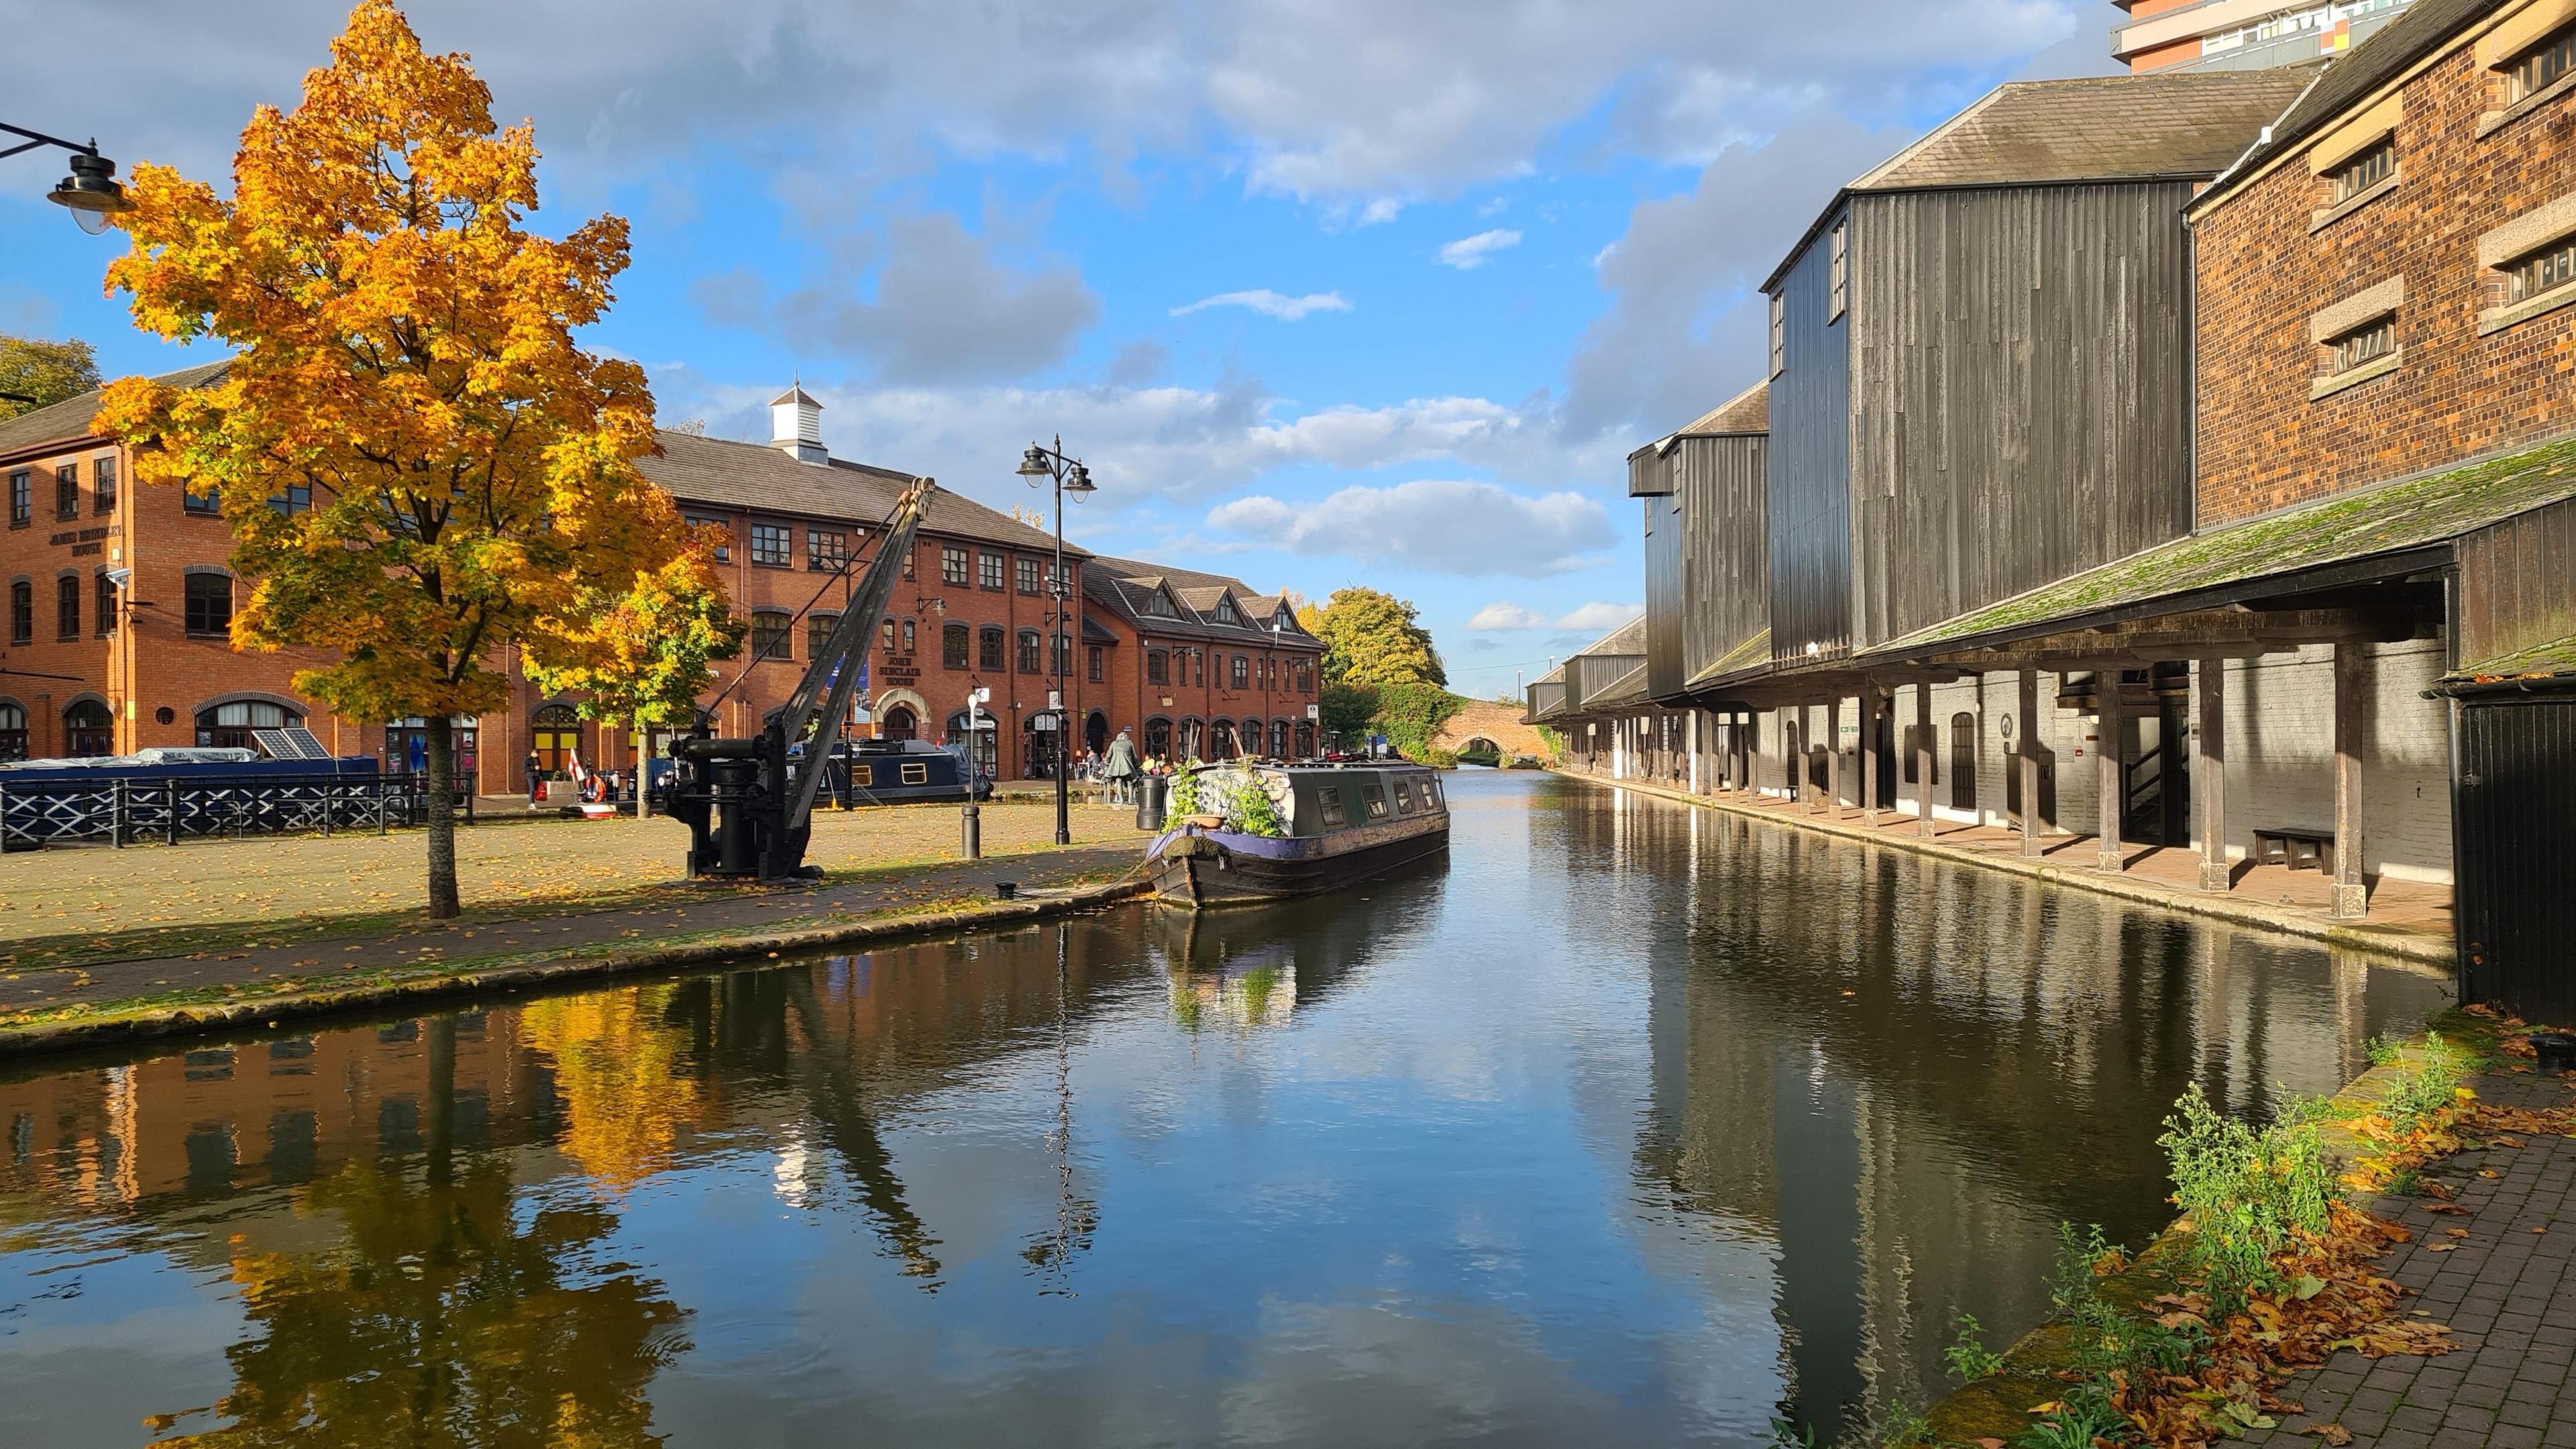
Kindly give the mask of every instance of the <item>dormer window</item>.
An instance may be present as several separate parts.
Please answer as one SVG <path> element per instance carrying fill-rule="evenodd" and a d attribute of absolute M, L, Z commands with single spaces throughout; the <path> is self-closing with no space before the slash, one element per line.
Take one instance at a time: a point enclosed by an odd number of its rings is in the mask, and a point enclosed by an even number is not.
<path fill-rule="evenodd" d="M 1273 627 L 1282 631 L 1293 631 L 1296 627 L 1293 614 L 1284 604 L 1273 614 Z"/>
<path fill-rule="evenodd" d="M 1245 622 L 1229 596 L 1220 596 L 1215 612 L 1215 618 L 1219 623 L 1240 626 Z"/>
<path fill-rule="evenodd" d="M 1144 612 L 1158 617 L 1171 618 L 1179 617 L 1177 610 L 1166 594 L 1158 589 L 1149 595 L 1144 606 Z"/>
<path fill-rule="evenodd" d="M 2364 149 L 2344 162 L 2331 174 L 2331 198 L 2334 203 L 2347 202 L 2395 174 L 2395 152 L 2393 139 L 2385 139 Z"/>

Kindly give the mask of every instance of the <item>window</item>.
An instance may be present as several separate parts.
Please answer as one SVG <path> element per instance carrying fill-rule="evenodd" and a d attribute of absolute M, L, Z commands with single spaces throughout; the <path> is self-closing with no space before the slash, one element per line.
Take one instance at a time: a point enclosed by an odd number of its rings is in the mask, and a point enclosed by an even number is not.
<path fill-rule="evenodd" d="M 1170 756 L 1172 741 L 1172 724 L 1167 718 L 1151 718 L 1145 725 L 1142 752 L 1149 759 L 1162 759 Z"/>
<path fill-rule="evenodd" d="M 2349 158 L 2331 174 L 2331 196 L 2334 203 L 2345 202 L 2387 179 L 2395 172 L 2394 141 L 2384 139 Z"/>
<path fill-rule="evenodd" d="M 1100 646 L 1089 646 L 1087 652 L 1086 675 L 1088 682 L 1095 683 L 1104 683 L 1105 675 L 1104 649 Z"/>
<path fill-rule="evenodd" d="M 916 577 L 916 566 L 915 551 L 908 549 L 903 559 L 902 578 L 906 581 L 913 581 Z"/>
<path fill-rule="evenodd" d="M 215 517 L 220 515 L 220 499 L 214 492 L 200 492 L 193 488 L 187 488 L 182 493 L 183 513 L 193 516 Z"/>
<path fill-rule="evenodd" d="M 1041 637 L 1035 630 L 1025 630 L 1019 634 L 1017 668 L 1020 673 L 1034 675 L 1041 672 Z"/>
<path fill-rule="evenodd" d="M 901 624 L 902 652 L 908 656 L 916 651 L 916 620 L 907 617 Z"/>
<path fill-rule="evenodd" d="M 1832 228 L 1829 239 L 1829 321 L 1840 318 L 1846 312 L 1848 287 L 1847 223 L 1842 221 Z"/>
<path fill-rule="evenodd" d="M 769 659 L 792 659 L 792 617 L 787 613 L 776 611 L 756 611 L 752 614 L 749 639 L 755 663 Z"/>
<path fill-rule="evenodd" d="M 2576 281 L 2576 238 L 2569 238 L 2508 264 L 2509 302 L 2520 302 Z"/>
<path fill-rule="evenodd" d="M 888 655 L 895 652 L 895 622 L 891 619 L 886 619 L 881 622 L 881 631 L 883 646 Z"/>
<path fill-rule="evenodd" d="M 103 570 L 94 577 L 94 631 L 98 638 L 111 638 L 117 632 L 118 602 L 117 586 Z"/>
<path fill-rule="evenodd" d="M 8 476 L 9 486 L 9 521 L 12 526 L 26 526 L 32 520 L 32 477 L 30 471 L 21 469 L 12 471 Z"/>
<path fill-rule="evenodd" d="M 1059 679 L 1069 676 L 1071 671 L 1070 635 L 1060 630 L 1052 636 L 1049 671 L 1050 676 Z"/>
<path fill-rule="evenodd" d="M 713 559 L 718 562 L 729 562 L 732 531 L 729 522 L 721 518 L 703 515 L 684 515 L 684 522 L 692 528 L 707 530 Z"/>
<path fill-rule="evenodd" d="M 11 583 L 10 639 L 13 644 L 22 645 L 32 643 L 34 614 L 32 583 L 26 580 L 18 580 Z"/>
<path fill-rule="evenodd" d="M 961 623 L 951 623 L 942 626 L 942 664 L 945 669 L 962 670 L 969 668 L 972 645 L 972 629 Z"/>
<path fill-rule="evenodd" d="M 96 514 L 107 515 L 114 512 L 117 503 L 119 483 L 118 460 L 114 455 L 104 455 L 93 459 L 93 506 Z"/>
<path fill-rule="evenodd" d="M 68 462 L 56 466 L 56 511 L 58 519 L 76 518 L 79 510 L 79 470 L 76 462 Z"/>
<path fill-rule="evenodd" d="M 1165 592 L 1158 588 L 1146 599 L 1143 612 L 1157 617 L 1178 618 L 1178 612 L 1173 602 Z"/>
<path fill-rule="evenodd" d="M 1246 655 L 1236 654 L 1231 659 L 1231 688 L 1238 690 L 1246 689 L 1249 683 L 1249 661 Z"/>
<path fill-rule="evenodd" d="M 269 499 L 269 506 L 281 515 L 290 517 L 299 513 L 310 511 L 312 504 L 312 490 L 308 484 L 294 484 L 287 487 Z"/>
<path fill-rule="evenodd" d="M 255 730 L 284 728 L 302 723 L 302 717 L 275 703 L 254 700 L 224 703 L 199 711 L 196 717 L 196 743 L 202 747 L 229 748 L 253 748 Z"/>
<path fill-rule="evenodd" d="M 1366 818 L 1370 820 L 1378 820 L 1386 818 L 1388 814 L 1388 807 L 1378 787 L 1373 784 L 1360 786 L 1360 791 Z"/>
<path fill-rule="evenodd" d="M 1023 556 L 1016 559 L 1017 590 L 1023 595 L 1037 595 L 1040 589 L 1041 561 L 1035 558 Z"/>
<path fill-rule="evenodd" d="M 1146 656 L 1145 672 L 1146 682 L 1155 685 L 1169 685 L 1169 655 L 1163 651 L 1149 651 Z"/>
<path fill-rule="evenodd" d="M 807 656 L 809 660 L 823 657 L 828 654 L 832 632 L 839 624 L 840 616 L 835 614 L 813 614 L 808 616 L 806 629 L 807 643 Z"/>
<path fill-rule="evenodd" d="M 1243 619 L 1230 596 L 1220 595 L 1214 616 L 1219 623 L 1238 626 L 1243 625 Z"/>
<path fill-rule="evenodd" d="M 24 707 L 12 702 L 0 701 L 0 762 L 28 759 L 28 717 Z"/>
<path fill-rule="evenodd" d="M 963 547 L 941 546 L 941 563 L 942 583 L 962 587 L 969 583 L 968 551 Z"/>
<path fill-rule="evenodd" d="M 1392 783 L 1392 790 L 1396 813 L 1401 816 L 1413 813 L 1414 805 L 1412 794 L 1407 782 L 1398 780 Z"/>
<path fill-rule="evenodd" d="M 1206 680 L 1204 651 L 1197 649 L 1189 650 L 1192 666 L 1193 684 L 1203 687 Z"/>
<path fill-rule="evenodd" d="M 1326 827 L 1336 827 L 1346 824 L 1346 819 L 1340 786 L 1325 786 L 1318 789 L 1316 798 L 1318 803 L 1320 823 Z"/>
<path fill-rule="evenodd" d="M 2517 103 L 2547 88 L 2576 68 L 2576 24 L 2560 29 L 2509 63 L 2506 68 L 2507 104 Z"/>
<path fill-rule="evenodd" d="M 1427 778 L 1417 783 L 1422 805 L 1427 809 L 1441 809 L 1440 787 L 1436 779 Z"/>
<path fill-rule="evenodd" d="M 80 579 L 74 575 L 65 575 L 58 578 L 57 592 L 58 612 L 58 639 L 68 640 L 77 638 L 80 631 L 82 589 Z"/>
<path fill-rule="evenodd" d="M 2333 340 L 2333 372 L 2342 373 L 2389 355 L 2396 349 L 2394 316 L 2382 316 Z"/>
<path fill-rule="evenodd" d="M 1005 669 L 1006 631 L 998 627 L 986 627 L 979 631 L 978 644 L 978 670 L 999 672 Z"/>
<path fill-rule="evenodd" d="M 842 531 L 814 528 L 808 530 L 808 568 L 812 571 L 832 572 L 846 567 L 850 557 L 848 535 Z"/>
<path fill-rule="evenodd" d="M 750 561 L 755 565 L 773 567 L 789 567 L 792 563 L 792 529 L 787 525 L 754 522 L 750 528 Z"/>
<path fill-rule="evenodd" d="M 113 749 L 113 720 L 106 703 L 93 698 L 76 702 L 64 710 L 63 719 L 68 746 L 66 753 L 73 757 L 99 757 L 109 755 Z"/>
<path fill-rule="evenodd" d="M 1300 663 L 1295 671 L 1298 692 L 1312 694 L 1314 686 L 1312 664 Z"/>
<path fill-rule="evenodd" d="M 998 591 L 1004 588 L 1004 557 L 998 553 L 983 552 L 978 557 L 979 584 L 982 589 Z"/>

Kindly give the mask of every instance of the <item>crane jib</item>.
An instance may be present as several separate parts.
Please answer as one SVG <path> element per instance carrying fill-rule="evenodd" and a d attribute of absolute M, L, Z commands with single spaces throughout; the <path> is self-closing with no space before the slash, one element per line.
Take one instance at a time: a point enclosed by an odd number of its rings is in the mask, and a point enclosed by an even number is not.
<path fill-rule="evenodd" d="M 790 738 L 802 734 L 809 720 L 817 721 L 789 796 L 785 822 L 790 831 L 800 831 L 809 823 L 812 806 L 847 721 L 859 671 L 856 664 L 874 638 L 910 550 L 934 482 L 921 478 L 901 496 L 873 558 L 840 619 L 790 696 L 783 719 Z M 822 696 L 819 720 L 816 716 L 817 695 Z"/>

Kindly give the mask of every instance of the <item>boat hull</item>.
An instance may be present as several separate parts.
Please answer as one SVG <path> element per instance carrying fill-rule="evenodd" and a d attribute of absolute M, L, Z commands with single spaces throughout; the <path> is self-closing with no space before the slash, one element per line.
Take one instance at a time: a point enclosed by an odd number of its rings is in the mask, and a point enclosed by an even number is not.
<path fill-rule="evenodd" d="M 1344 840 L 1281 842 L 1209 832 L 1177 832 L 1158 845 L 1147 866 L 1159 900 L 1193 908 L 1257 903 L 1330 891 L 1371 880 L 1446 853 L 1449 836 L 1445 817 L 1402 827 L 1383 827 L 1353 834 L 1379 837 Z M 1336 847 L 1331 849 L 1279 850 L 1282 845 Z"/>

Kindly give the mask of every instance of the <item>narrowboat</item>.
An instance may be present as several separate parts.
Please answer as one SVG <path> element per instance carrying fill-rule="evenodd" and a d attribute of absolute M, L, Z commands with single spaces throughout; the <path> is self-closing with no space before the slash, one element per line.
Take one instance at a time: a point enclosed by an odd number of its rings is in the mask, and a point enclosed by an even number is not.
<path fill-rule="evenodd" d="M 1272 900 L 1330 890 L 1368 880 L 1446 852 L 1450 822 L 1443 783 L 1434 769 L 1399 763 L 1307 766 L 1241 765 L 1202 767 L 1192 773 L 1197 801 L 1192 813 L 1178 814 L 1148 848 L 1145 864 L 1159 899 L 1192 908 Z M 1268 802 L 1266 809 L 1247 800 L 1255 793 Z"/>

